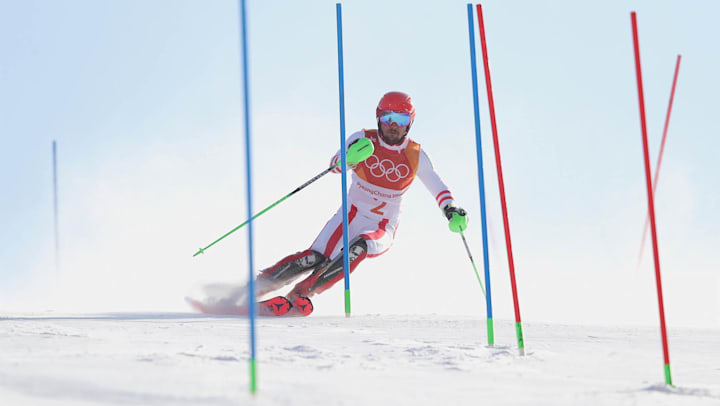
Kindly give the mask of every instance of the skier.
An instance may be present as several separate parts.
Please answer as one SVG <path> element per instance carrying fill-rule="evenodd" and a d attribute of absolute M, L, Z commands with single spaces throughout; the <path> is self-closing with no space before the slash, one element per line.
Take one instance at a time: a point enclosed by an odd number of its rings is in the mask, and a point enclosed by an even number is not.
<path fill-rule="evenodd" d="M 464 209 L 453 206 L 454 200 L 449 189 L 434 170 L 430 160 L 419 144 L 409 138 L 408 133 L 415 119 L 415 109 L 410 96 L 401 92 L 389 92 L 382 97 L 376 109 L 377 130 L 362 130 L 354 133 L 347 140 L 348 147 L 362 137 L 369 139 L 375 148 L 372 156 L 352 167 L 352 179 L 348 199 L 349 210 L 348 214 L 350 243 L 349 252 L 350 273 L 365 259 L 380 256 L 389 250 L 395 235 L 403 195 L 417 176 L 434 197 L 438 206 L 450 222 L 450 229 L 457 233 L 467 228 L 467 217 Z M 314 308 L 309 298 L 328 289 L 344 277 L 342 243 L 342 206 L 327 223 L 308 249 L 288 256 L 259 274 L 256 282 L 257 296 L 261 297 L 290 283 L 303 274 L 311 273 L 284 296 L 278 296 L 259 303 L 259 314 L 282 315 L 286 314 L 309 315 Z M 335 165 L 340 159 L 340 150 L 331 158 L 331 165 Z M 333 172 L 340 173 L 339 165 Z"/>

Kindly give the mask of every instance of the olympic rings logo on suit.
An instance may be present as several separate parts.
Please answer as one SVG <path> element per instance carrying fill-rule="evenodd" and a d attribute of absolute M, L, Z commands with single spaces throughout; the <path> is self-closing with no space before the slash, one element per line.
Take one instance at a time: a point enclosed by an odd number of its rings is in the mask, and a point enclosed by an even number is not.
<path fill-rule="evenodd" d="M 395 165 L 393 161 L 389 159 L 383 159 L 381 162 L 376 155 L 372 155 L 364 161 L 365 166 L 367 167 L 372 175 L 379 178 L 384 176 L 389 182 L 393 183 L 408 177 L 410 173 L 410 168 L 404 164 Z"/>

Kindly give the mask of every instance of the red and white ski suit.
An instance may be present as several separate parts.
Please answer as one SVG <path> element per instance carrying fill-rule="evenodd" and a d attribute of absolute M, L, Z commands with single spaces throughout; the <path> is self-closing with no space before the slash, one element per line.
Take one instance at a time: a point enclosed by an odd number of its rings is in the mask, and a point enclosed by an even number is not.
<path fill-rule="evenodd" d="M 374 144 L 374 153 L 368 159 L 352 167 L 352 179 L 348 200 L 350 273 L 367 257 L 376 257 L 388 251 L 392 244 L 397 227 L 403 196 L 417 175 L 436 200 L 438 207 L 443 208 L 454 201 L 447 187 L 434 170 L 428 157 L 418 144 L 406 137 L 400 145 L 389 145 L 379 137 L 376 130 L 362 130 L 351 135 L 347 141 L 347 146 L 361 137 L 367 138 Z M 299 298 L 306 298 L 325 291 L 344 277 L 342 259 L 339 255 L 343 246 L 342 235 L 342 206 L 327 223 L 309 249 L 286 257 L 271 267 L 262 271 L 258 278 L 258 295 L 261 296 L 286 284 L 308 270 L 314 271 L 294 287 L 285 297 L 292 302 Z M 335 165 L 341 157 L 339 150 L 331 160 L 331 165 Z M 340 167 L 333 172 L 340 173 Z"/>
<path fill-rule="evenodd" d="M 361 137 L 367 138 L 374 144 L 374 153 L 368 159 L 352 167 L 352 179 L 348 199 L 349 210 L 348 214 L 350 242 L 359 235 L 367 241 L 367 257 L 375 257 L 384 253 L 391 247 L 398 222 L 403 196 L 417 176 L 435 198 L 438 207 L 442 208 L 454 201 L 448 188 L 435 171 L 430 160 L 419 144 L 406 137 L 402 143 L 397 145 L 389 145 L 378 135 L 377 130 L 362 130 L 352 134 L 347 141 L 347 146 Z M 328 258 L 335 258 L 340 252 L 343 245 L 342 238 L 342 206 L 324 227 L 310 248 L 321 253 Z M 331 165 L 335 164 L 341 159 L 339 150 L 331 160 Z M 341 173 L 339 165 L 333 172 Z"/>

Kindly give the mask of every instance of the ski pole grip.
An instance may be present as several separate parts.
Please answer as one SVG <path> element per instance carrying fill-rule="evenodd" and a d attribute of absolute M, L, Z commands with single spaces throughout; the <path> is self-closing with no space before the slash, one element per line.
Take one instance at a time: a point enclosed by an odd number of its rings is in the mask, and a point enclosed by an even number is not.
<path fill-rule="evenodd" d="M 347 164 L 350 166 L 355 165 L 365 160 L 371 156 L 374 151 L 374 147 L 371 141 L 367 138 L 360 138 L 348 147 L 347 155 L 346 156 L 347 160 Z"/>
<path fill-rule="evenodd" d="M 449 222 L 449 227 L 450 231 L 458 233 L 462 233 L 467 227 L 467 216 L 463 216 L 457 213 L 452 213 L 452 217 Z"/>

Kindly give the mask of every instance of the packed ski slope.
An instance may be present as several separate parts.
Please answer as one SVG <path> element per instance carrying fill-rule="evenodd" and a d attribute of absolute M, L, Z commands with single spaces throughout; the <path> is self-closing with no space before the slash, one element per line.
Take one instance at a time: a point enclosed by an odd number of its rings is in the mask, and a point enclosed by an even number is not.
<path fill-rule="evenodd" d="M 248 320 L 243 318 L 211 317 L 192 314 L 111 314 L 67 316 L 49 315 L 7 316 L 0 320 L 0 405 L 81 405 L 118 404 L 165 405 L 366 405 L 370 404 L 457 405 L 474 404 L 563 405 L 720 405 L 720 331 L 711 330 L 669 331 L 675 388 L 664 387 L 658 330 L 650 328 L 588 327 L 526 323 L 527 356 L 517 356 L 511 321 L 496 322 L 497 346 L 487 348 L 484 320 L 441 316 L 388 316 L 368 315 L 351 317 L 263 318 L 258 321 L 258 392 L 254 400 L 248 390 Z"/>

